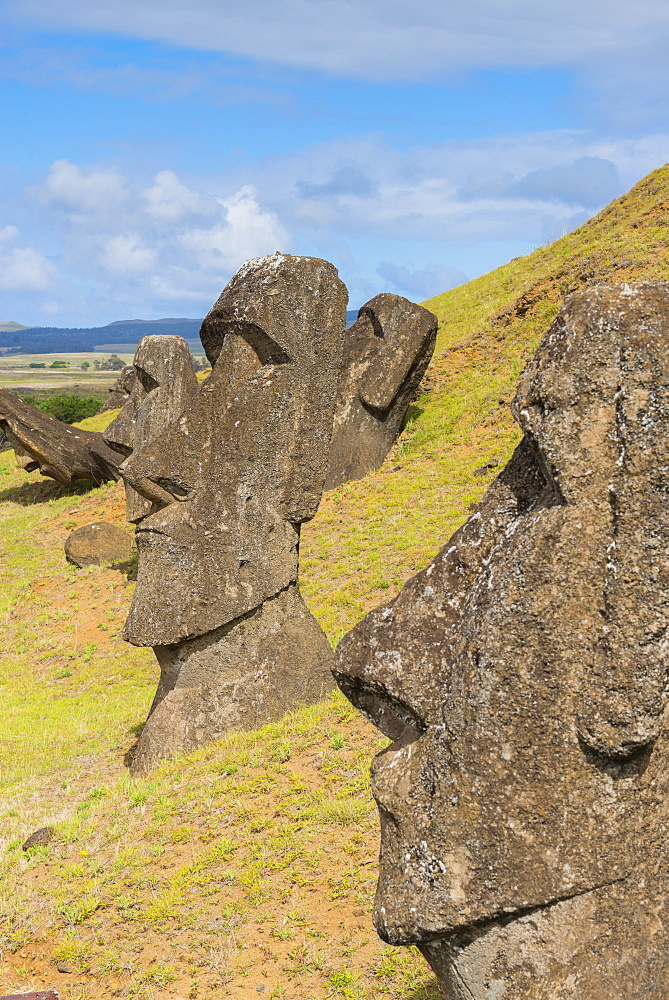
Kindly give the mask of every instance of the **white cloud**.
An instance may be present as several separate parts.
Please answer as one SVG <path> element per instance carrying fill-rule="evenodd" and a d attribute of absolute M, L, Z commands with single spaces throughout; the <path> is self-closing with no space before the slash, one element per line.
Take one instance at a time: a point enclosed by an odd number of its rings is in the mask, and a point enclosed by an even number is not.
<path fill-rule="evenodd" d="M 5 225 L 0 231 L 0 245 L 12 242 L 20 235 L 19 229 L 15 226 L 11 225 Z"/>
<path fill-rule="evenodd" d="M 364 140 L 328 143 L 272 161 L 256 169 L 252 179 L 264 201 L 276 210 L 286 228 L 321 239 L 332 234 L 393 240 L 434 240 L 443 241 L 518 240 L 541 242 L 582 218 L 587 218 L 652 169 L 669 159 L 669 135 L 655 135 L 644 141 L 600 139 L 581 131 L 563 131 L 462 142 L 444 142 L 399 151 L 381 142 Z M 356 185 L 342 184 L 343 164 Z"/>
<path fill-rule="evenodd" d="M 533 0 L 449 0 L 334 0 L 247 0 L 242 6 L 234 0 L 193 0 L 186 5 L 176 0 L 22 0 L 6 0 L 6 14 L 18 24 L 37 23 L 41 29 L 73 27 L 140 38 L 166 41 L 178 46 L 228 52 L 247 57 L 374 80 L 423 79 L 464 70 L 548 66 L 597 60 L 604 66 L 630 52 L 641 66 L 648 52 L 661 67 L 661 39 L 666 43 L 669 26 L 669 8 L 663 0 L 637 0 L 633 12 L 626 0 L 563 0 L 556 4 L 541 4 Z"/>
<path fill-rule="evenodd" d="M 39 250 L 33 247 L 13 247 L 4 252 L 0 250 L 0 289 L 5 291 L 40 292 L 47 291 L 52 288 L 57 273 L 55 268 Z"/>
<path fill-rule="evenodd" d="M 585 132 L 567 131 L 463 142 L 438 143 L 400 150 L 375 140 L 330 142 L 278 156 L 219 176 L 186 179 L 167 169 L 157 173 L 150 184 L 106 167 L 85 168 L 62 160 L 52 166 L 41 187 L 31 189 L 32 218 L 8 217 L 0 235 L 0 264 L 5 263 L 2 281 L 36 291 L 47 291 L 73 326 L 129 316 L 202 315 L 245 259 L 279 250 L 323 256 L 338 265 L 356 303 L 389 286 L 413 298 L 422 299 L 477 274 L 577 226 L 613 197 L 669 158 L 669 134 L 657 134 L 642 140 L 595 138 Z M 11 308 L 20 321 L 31 321 L 31 315 L 5 297 L 5 311 Z M 22 246 L 15 221 L 31 237 Z M 115 196 L 115 211 L 107 210 Z"/>
<path fill-rule="evenodd" d="M 184 183 L 172 170 L 158 171 L 149 187 L 132 184 L 129 178 L 112 168 L 86 170 L 63 159 L 52 165 L 42 186 L 30 189 L 31 202 L 40 206 L 40 222 L 50 224 L 62 248 L 60 257 L 65 269 L 101 303 L 110 298 L 118 302 L 138 302 L 145 314 L 161 308 L 159 303 L 198 303 L 198 311 L 203 311 L 220 292 L 226 281 L 247 258 L 290 248 L 289 236 L 274 213 L 261 205 L 256 191 L 248 185 L 223 184 L 224 194 L 203 193 Z M 23 251 L 25 282 L 31 280 L 33 289 L 46 289 L 48 272 L 37 268 L 37 259 L 32 257 L 33 277 L 29 280 L 27 251 Z M 7 226 L 0 234 L 13 239 L 16 227 Z M 16 282 L 20 260 L 17 256 L 12 273 Z"/>
<path fill-rule="evenodd" d="M 61 159 L 53 163 L 43 188 L 33 192 L 43 204 L 71 213 L 75 217 L 88 217 L 93 213 L 105 214 L 117 212 L 126 202 L 128 197 L 125 178 L 116 168 L 112 167 L 84 172 L 81 168 L 65 159 Z"/>
<path fill-rule="evenodd" d="M 151 270 L 156 265 L 156 254 L 155 250 L 144 245 L 139 234 L 121 234 L 111 238 L 102 251 L 102 260 L 104 268 L 111 274 L 129 277 L 135 277 Z"/>
<path fill-rule="evenodd" d="M 156 174 L 153 185 L 143 191 L 142 195 L 146 202 L 145 210 L 147 214 L 157 220 L 167 223 L 174 223 L 191 214 L 202 215 L 211 214 L 212 208 L 199 193 L 182 184 L 176 174 L 169 170 L 163 170 Z"/>

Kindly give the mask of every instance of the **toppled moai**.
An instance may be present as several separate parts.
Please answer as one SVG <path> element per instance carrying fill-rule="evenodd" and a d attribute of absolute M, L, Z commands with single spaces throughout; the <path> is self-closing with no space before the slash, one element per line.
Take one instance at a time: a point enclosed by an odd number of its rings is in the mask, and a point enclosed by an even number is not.
<path fill-rule="evenodd" d="M 120 477 L 119 467 L 122 460 L 106 443 L 101 433 L 93 432 L 74 427 L 44 413 L 9 390 L 0 389 L 0 425 L 15 452 L 17 463 L 28 472 L 38 471 L 44 476 L 51 478 L 68 487 L 79 481 L 89 481 L 99 483 L 116 480 Z"/>
<path fill-rule="evenodd" d="M 250 728 L 276 718 L 297 705 L 317 701 L 332 687 L 332 654 L 326 638 L 301 597 L 297 582 L 300 526 L 316 514 L 324 484 L 343 343 L 347 293 L 333 266 L 322 260 L 277 254 L 247 262 L 228 284 L 202 325 L 201 338 L 213 371 L 187 405 L 181 417 L 150 445 L 137 449 L 124 468 L 125 481 L 159 509 L 139 522 L 136 534 L 139 553 L 137 586 L 124 634 L 133 644 L 153 646 L 162 671 L 159 686 L 135 754 L 133 772 L 143 773 L 161 759 L 219 737 L 231 728 Z"/>
<path fill-rule="evenodd" d="M 133 361 L 133 377 L 128 400 L 119 414 L 109 425 L 103 435 L 108 445 L 126 459 L 135 451 L 140 451 L 152 442 L 181 415 L 187 403 L 197 390 L 198 385 L 188 345 L 184 338 L 174 335 L 151 335 L 143 338 L 138 345 Z M 152 501 L 138 494 L 126 480 L 126 515 L 130 522 L 137 523 L 152 510 Z"/>
<path fill-rule="evenodd" d="M 335 675 L 346 696 L 394 742 L 374 759 L 371 779 L 381 818 L 381 858 L 374 919 L 379 933 L 390 944 L 418 944 L 450 1000 L 665 1000 L 669 987 L 669 745 L 665 711 L 669 661 L 669 285 L 599 286 L 571 295 L 524 373 L 512 408 L 525 437 L 474 513 L 428 567 L 408 582 L 395 600 L 371 613 L 341 641 Z"/>
<path fill-rule="evenodd" d="M 349 480 L 358 479 L 381 465 L 401 430 L 406 413 L 432 357 L 437 333 L 437 319 L 430 311 L 398 295 L 382 292 L 360 308 L 356 322 L 346 331 L 346 335 L 325 489 L 331 489 Z"/>

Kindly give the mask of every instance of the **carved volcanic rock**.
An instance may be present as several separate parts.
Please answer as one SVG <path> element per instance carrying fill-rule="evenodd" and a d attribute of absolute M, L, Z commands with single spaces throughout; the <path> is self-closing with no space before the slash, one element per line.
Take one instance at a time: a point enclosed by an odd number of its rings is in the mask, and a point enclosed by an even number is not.
<path fill-rule="evenodd" d="M 133 365 L 128 365 L 123 368 L 119 377 L 109 390 L 108 398 L 98 412 L 102 413 L 110 410 L 121 409 L 129 400 L 135 380 L 135 370 Z"/>
<path fill-rule="evenodd" d="M 322 260 L 277 254 L 246 263 L 227 286 L 203 323 L 201 339 L 214 370 L 190 401 L 180 419 L 151 444 L 135 452 L 124 468 L 125 481 L 160 508 L 140 522 L 137 532 L 139 555 L 138 583 L 124 634 L 131 643 L 154 646 L 161 665 L 161 683 L 136 755 L 135 771 L 145 770 L 162 757 L 213 738 L 231 726 L 254 725 L 279 716 L 293 705 L 321 698 L 331 685 L 331 654 L 327 640 L 304 604 L 297 585 L 300 524 L 315 515 L 323 490 L 344 335 L 346 291 L 333 266 Z"/>
<path fill-rule="evenodd" d="M 104 432 L 104 438 L 108 445 L 126 458 L 135 450 L 141 450 L 152 442 L 181 415 L 188 401 L 196 392 L 198 385 L 187 343 L 184 338 L 174 335 L 153 335 L 142 338 L 133 359 L 133 376 L 129 398 L 121 412 Z M 126 512 L 128 521 L 137 523 L 152 510 L 152 501 L 138 494 L 126 480 Z"/>
<path fill-rule="evenodd" d="M 0 1000 L 59 1000 L 60 996 L 59 991 L 52 989 L 47 989 L 45 990 L 33 991 L 26 993 L 7 995 L 0 997 Z"/>
<path fill-rule="evenodd" d="M 347 330 L 325 489 L 331 489 L 346 481 L 359 478 L 381 465 L 401 430 L 406 412 L 432 356 L 437 332 L 437 319 L 431 312 L 398 295 L 382 293 L 360 307 L 357 321 Z"/>
<path fill-rule="evenodd" d="M 374 921 L 385 941 L 419 944 L 438 975 L 445 997 L 463 1000 L 662 1000 L 669 980 L 669 846 L 667 842 L 669 759 L 665 710 L 669 660 L 669 285 L 594 287 L 570 297 L 521 380 L 513 410 L 525 437 L 475 512 L 426 569 L 411 580 L 392 603 L 369 614 L 339 645 L 335 678 L 348 696 L 394 743 L 373 762 L 373 790 L 381 813 L 382 845 Z"/>
<path fill-rule="evenodd" d="M 0 389 L 0 424 L 15 452 L 18 464 L 29 472 L 39 470 L 41 474 L 68 486 L 79 480 L 86 480 L 99 483 L 118 479 L 121 460 L 118 454 L 108 447 L 100 433 L 82 430 L 64 423 L 42 412 L 31 404 L 23 401 L 11 391 Z"/>
<path fill-rule="evenodd" d="M 123 563 L 128 561 L 135 555 L 135 546 L 133 537 L 127 530 L 106 522 L 95 522 L 76 529 L 68 536 L 64 547 L 67 560 L 81 568 L 91 565 L 101 565 L 114 562 Z"/>

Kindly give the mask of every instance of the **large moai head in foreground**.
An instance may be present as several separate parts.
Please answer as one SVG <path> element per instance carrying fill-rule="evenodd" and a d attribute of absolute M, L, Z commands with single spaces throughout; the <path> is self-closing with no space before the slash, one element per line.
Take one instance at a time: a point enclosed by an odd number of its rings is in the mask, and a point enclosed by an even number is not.
<path fill-rule="evenodd" d="M 249 727 L 279 716 L 294 705 L 319 699 L 331 684 L 331 653 L 327 640 L 302 601 L 297 584 L 300 524 L 316 514 L 324 484 L 343 343 L 347 293 L 333 266 L 322 260 L 277 254 L 247 262 L 229 283 L 202 324 L 201 338 L 213 370 L 177 420 L 147 447 L 137 448 L 123 469 L 126 482 L 156 507 L 137 527 L 139 562 L 137 586 L 124 635 L 134 645 L 153 645 L 161 666 L 161 683 L 137 753 L 135 771 L 147 770 L 155 761 L 175 751 L 216 738 L 232 726 Z"/>
<path fill-rule="evenodd" d="M 348 480 L 360 478 L 381 465 L 401 430 L 405 414 L 432 357 L 437 333 L 437 318 L 426 309 L 398 295 L 382 292 L 360 308 L 357 321 L 347 330 L 334 422 L 326 489 L 331 489 Z"/>
<path fill-rule="evenodd" d="M 394 602 L 369 614 L 338 646 L 336 677 L 343 691 L 393 742 L 373 764 L 373 789 L 381 815 L 382 844 L 375 921 L 382 938 L 393 943 L 418 943 L 437 974 L 445 997 L 459 1000 L 659 1000 L 669 993 L 669 752 L 665 710 L 669 659 L 669 285 L 598 286 L 570 296 L 520 382 L 512 411 L 525 437 L 474 513 L 427 568 L 409 581 Z"/>
<path fill-rule="evenodd" d="M 179 417 L 198 387 L 188 344 L 182 337 L 173 335 L 151 335 L 143 338 L 138 345 L 133 361 L 133 378 L 125 380 L 130 387 L 129 397 L 116 419 L 110 423 L 103 435 L 107 444 L 126 459 L 135 451 L 139 451 L 148 445 Z M 151 501 L 137 493 L 126 480 L 126 512 L 128 521 L 137 523 L 152 510 Z"/>

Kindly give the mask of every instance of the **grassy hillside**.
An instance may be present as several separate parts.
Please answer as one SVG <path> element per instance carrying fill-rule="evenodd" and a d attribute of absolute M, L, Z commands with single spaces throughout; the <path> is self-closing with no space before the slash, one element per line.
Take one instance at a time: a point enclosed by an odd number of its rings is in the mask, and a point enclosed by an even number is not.
<path fill-rule="evenodd" d="M 431 390 L 417 401 L 399 446 L 380 470 L 359 483 L 349 483 L 326 497 L 316 519 L 304 529 L 302 551 L 303 588 L 313 609 L 331 635 L 338 638 L 369 609 L 391 596 L 405 579 L 427 562 L 461 523 L 495 473 L 494 467 L 479 477 L 473 473 L 488 463 L 505 462 L 519 438 L 509 407 L 520 373 L 556 314 L 565 295 L 589 283 L 607 281 L 669 280 L 669 165 L 654 172 L 574 233 L 469 283 L 423 303 L 437 314 L 440 322 L 437 346 L 426 380 Z"/>
<path fill-rule="evenodd" d="M 384 948 L 374 935 L 369 919 L 378 847 L 375 812 L 368 791 L 369 759 L 385 741 L 338 696 L 255 733 L 231 736 L 222 743 L 167 765 L 145 782 L 129 781 L 124 763 L 150 702 L 157 676 L 151 652 L 126 646 L 119 635 L 133 587 L 117 570 L 68 568 L 61 553 L 67 531 L 98 518 L 123 523 L 123 493 L 119 484 L 70 490 L 15 469 L 8 453 L 0 456 L 0 610 L 5 638 L 0 661 L 0 835 L 3 839 L 0 982 L 8 989 L 57 983 L 65 1000 L 118 996 L 177 998 L 210 996 L 424 1000 L 436 996 L 433 978 L 412 951 Z M 329 493 L 314 521 L 303 532 L 301 586 L 333 643 L 369 608 L 393 595 L 408 576 L 424 565 L 467 515 L 518 439 L 508 407 L 518 376 L 566 293 L 595 280 L 669 279 L 669 168 L 662 168 L 573 234 L 427 303 L 440 317 L 439 340 L 426 385 L 397 447 L 379 472 Z M 26 856 L 19 847 L 26 835 L 47 822 L 57 827 L 52 843 Z M 85 425 L 101 429 L 100 417 Z"/>

